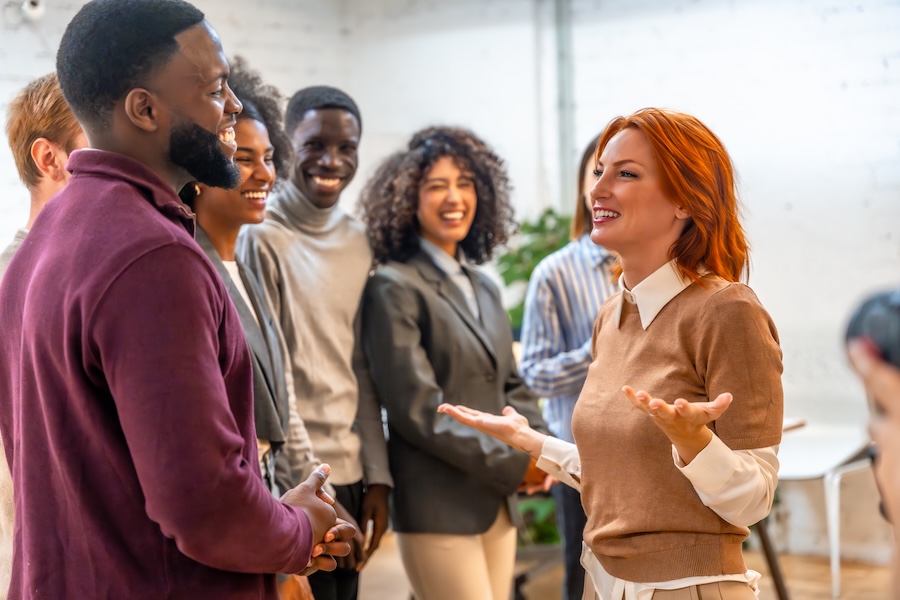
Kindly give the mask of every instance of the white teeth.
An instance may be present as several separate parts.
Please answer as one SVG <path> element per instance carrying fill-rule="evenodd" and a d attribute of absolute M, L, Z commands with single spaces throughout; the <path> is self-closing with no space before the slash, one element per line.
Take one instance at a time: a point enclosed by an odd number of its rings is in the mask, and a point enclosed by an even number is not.
<path fill-rule="evenodd" d="M 448 220 L 461 220 L 465 214 L 461 211 L 452 211 L 448 212 L 441 213 L 441 218 Z"/>
<path fill-rule="evenodd" d="M 264 191 L 247 191 L 242 193 L 242 195 L 250 199 L 259 200 L 263 200 L 267 198 L 268 192 Z"/>
<path fill-rule="evenodd" d="M 616 218 L 621 216 L 621 214 L 613 211 L 604 209 L 594 210 L 594 218 Z"/>
<path fill-rule="evenodd" d="M 329 186 L 335 186 L 339 185 L 341 178 L 329 178 L 317 176 L 313 177 L 314 182 L 320 185 Z"/>
<path fill-rule="evenodd" d="M 225 143 L 232 143 L 235 138 L 235 133 L 233 128 L 229 127 L 229 128 L 219 131 L 218 136 L 219 140 Z"/>

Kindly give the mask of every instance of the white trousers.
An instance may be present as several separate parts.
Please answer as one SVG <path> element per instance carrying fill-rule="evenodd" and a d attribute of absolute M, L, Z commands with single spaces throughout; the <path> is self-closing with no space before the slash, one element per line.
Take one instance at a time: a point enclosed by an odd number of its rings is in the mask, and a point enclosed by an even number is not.
<path fill-rule="evenodd" d="M 515 561 L 517 536 L 515 528 L 510 521 L 507 508 L 503 504 L 494 523 L 485 533 L 477 535 L 427 534 L 397 533 L 397 540 L 404 566 L 416 600 L 509 600 Z"/>

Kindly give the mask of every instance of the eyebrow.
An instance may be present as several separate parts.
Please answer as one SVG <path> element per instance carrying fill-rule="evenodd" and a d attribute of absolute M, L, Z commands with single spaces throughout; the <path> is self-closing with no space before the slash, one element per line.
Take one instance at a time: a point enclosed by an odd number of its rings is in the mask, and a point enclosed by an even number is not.
<path fill-rule="evenodd" d="M 615 167 L 623 165 L 628 163 L 632 163 L 639 166 L 642 166 L 641 163 L 631 159 L 623 159 L 618 161 L 613 162 L 610 166 Z M 602 161 L 598 161 L 597 166 L 602 165 Z"/>
<path fill-rule="evenodd" d="M 236 151 L 240 151 L 253 152 L 255 148 L 238 146 L 236 150 Z M 274 151 L 274 146 L 270 145 L 265 150 L 266 152 L 273 151 Z"/>
<path fill-rule="evenodd" d="M 440 182 L 449 183 L 450 179 L 445 177 L 426 177 L 423 181 L 423 183 L 432 182 Z M 466 179 L 474 181 L 475 177 L 474 174 L 464 174 L 459 175 L 458 179 Z"/>

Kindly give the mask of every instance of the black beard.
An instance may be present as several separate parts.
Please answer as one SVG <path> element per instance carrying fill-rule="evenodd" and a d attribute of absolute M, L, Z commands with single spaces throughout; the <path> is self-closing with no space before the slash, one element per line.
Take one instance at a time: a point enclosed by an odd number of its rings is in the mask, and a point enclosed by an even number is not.
<path fill-rule="evenodd" d="M 170 133 L 170 160 L 176 165 L 186 170 L 195 180 L 208 186 L 229 189 L 235 188 L 241 181 L 240 169 L 223 152 L 217 135 L 212 134 L 192 121 L 174 126 Z"/>

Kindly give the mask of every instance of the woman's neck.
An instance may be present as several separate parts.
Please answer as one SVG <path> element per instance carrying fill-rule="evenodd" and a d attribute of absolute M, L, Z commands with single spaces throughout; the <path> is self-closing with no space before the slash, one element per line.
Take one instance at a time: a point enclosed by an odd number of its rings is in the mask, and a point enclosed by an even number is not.
<path fill-rule="evenodd" d="M 626 289 L 631 290 L 656 271 L 671 260 L 667 251 L 665 254 L 653 253 L 620 253 L 620 262 L 623 272 L 622 277 L 623 283 Z"/>
<path fill-rule="evenodd" d="M 226 261 L 235 261 L 235 255 L 236 243 L 240 231 L 240 227 L 235 228 L 231 226 L 220 223 L 213 219 L 210 219 L 199 210 L 197 212 L 197 222 L 206 234 L 221 260 Z"/>

